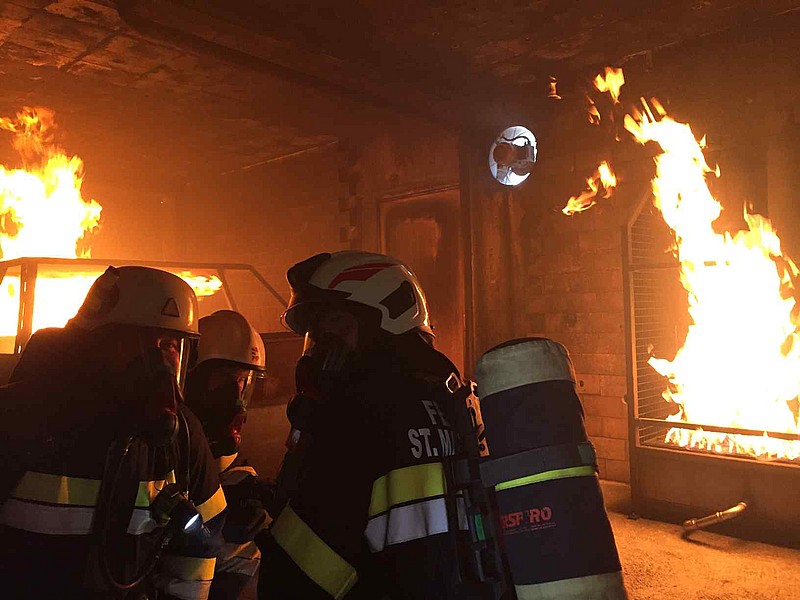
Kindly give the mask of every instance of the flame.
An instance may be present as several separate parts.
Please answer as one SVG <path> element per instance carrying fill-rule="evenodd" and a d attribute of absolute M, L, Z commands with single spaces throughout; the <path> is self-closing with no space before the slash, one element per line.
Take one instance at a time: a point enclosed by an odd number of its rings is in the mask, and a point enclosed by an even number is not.
<path fill-rule="evenodd" d="M 589 189 L 582 192 L 580 195 L 571 197 L 562 211 L 564 214 L 569 215 L 586 210 L 596 203 L 596 197 L 600 189 L 603 188 L 603 198 L 608 198 L 612 195 L 617 184 L 618 180 L 610 165 L 607 161 L 602 161 L 593 175 L 586 180 Z"/>
<path fill-rule="evenodd" d="M 55 124 L 54 113 L 48 109 L 26 107 L 13 118 L 0 118 L 0 128 L 14 133 L 12 145 L 20 155 L 25 169 L 8 169 L 0 164 L 0 251 L 4 260 L 28 256 L 42 256 L 62 258 L 89 257 L 91 251 L 83 238 L 98 228 L 102 208 L 97 202 L 82 198 L 83 162 L 78 156 L 69 156 L 54 142 Z M 36 295 L 40 300 L 34 313 L 34 330 L 55 324 L 63 325 L 75 312 L 96 276 L 89 274 L 37 278 Z M 0 293 L 0 336 L 16 335 L 20 290 L 19 276 L 6 275 L 3 279 L 4 294 Z"/>
<path fill-rule="evenodd" d="M 588 119 L 589 123 L 595 125 L 599 125 L 601 120 L 600 114 L 594 102 L 591 98 L 587 96 L 586 98 L 589 104 L 588 109 Z"/>
<path fill-rule="evenodd" d="M 218 277 L 213 275 L 209 276 L 200 275 L 196 275 L 188 271 L 182 271 L 175 273 L 191 286 L 198 298 L 206 297 L 213 295 L 222 288 L 222 282 Z"/>
<path fill-rule="evenodd" d="M 619 103 L 620 90 L 625 81 L 622 69 L 618 68 L 606 67 L 604 71 L 605 75 L 599 73 L 593 81 L 595 88 L 602 93 L 608 92 L 610 95 L 614 104 Z"/>
<path fill-rule="evenodd" d="M 653 141 L 660 145 L 662 153 L 656 157 L 656 178 L 651 182 L 656 204 L 675 237 L 674 252 L 681 266 L 681 281 L 688 294 L 691 321 L 684 344 L 673 360 L 652 357 L 648 363 L 671 383 L 662 396 L 678 410 L 669 420 L 732 428 L 800 435 L 795 405 L 800 388 L 800 345 L 798 338 L 798 312 L 795 306 L 793 280 L 799 273 L 792 260 L 782 254 L 780 240 L 767 219 L 744 211 L 746 228 L 736 233 L 715 233 L 712 224 L 719 216 L 722 208 L 709 189 L 705 177 L 719 170 L 710 168 L 703 153 L 704 139 L 697 141 L 689 125 L 672 120 L 656 102 L 652 109 L 643 101 L 644 111 L 625 116 L 625 126 L 641 144 Z M 666 442 L 716 452 L 745 454 L 765 458 L 800 458 L 800 440 L 788 441 L 763 435 L 748 435 L 673 428 L 666 436 Z"/>
<path fill-rule="evenodd" d="M 78 243 L 86 234 L 96 229 L 100 221 L 101 206 L 93 200 L 85 201 L 81 195 L 83 163 L 78 156 L 69 157 L 52 142 L 55 125 L 52 111 L 45 109 L 26 108 L 13 119 L 0 118 L 0 128 L 14 132 L 13 146 L 20 153 L 27 168 L 8 170 L 0 164 L 0 250 L 5 260 L 26 256 L 44 256 L 66 258 L 89 255 L 88 247 L 78 251 Z"/>
<path fill-rule="evenodd" d="M 24 169 L 8 169 L 0 164 L 0 250 L 3 260 L 25 257 L 81 258 L 91 256 L 85 236 L 97 230 L 102 208 L 98 202 L 82 198 L 83 162 L 78 156 L 69 156 L 54 142 L 55 124 L 54 113 L 47 108 L 25 108 L 13 118 L 0 118 L 0 128 L 14 133 L 13 146 L 21 156 Z M 46 327 L 61 327 L 76 313 L 91 285 L 100 273 L 90 267 L 83 269 L 77 267 L 72 272 L 38 274 L 35 285 L 35 305 L 33 313 L 33 331 Z M 9 271 L 4 274 L 0 287 L 0 352 L 11 352 L 17 331 L 21 288 L 18 269 L 15 274 Z M 187 271 L 177 272 L 195 291 L 199 298 L 212 295 L 222 287 L 219 277 L 198 275 Z"/>

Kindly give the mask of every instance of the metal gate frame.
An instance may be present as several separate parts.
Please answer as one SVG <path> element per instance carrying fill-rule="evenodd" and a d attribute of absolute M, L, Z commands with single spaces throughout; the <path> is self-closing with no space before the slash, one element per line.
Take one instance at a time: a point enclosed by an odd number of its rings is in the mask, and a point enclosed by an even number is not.
<path fill-rule="evenodd" d="M 653 196 L 648 186 L 623 229 L 623 263 L 628 391 L 626 398 L 628 407 L 632 505 L 635 512 L 646 517 L 675 523 L 724 509 L 744 500 L 750 505 L 748 511 L 739 518 L 714 526 L 717 531 L 740 537 L 800 548 L 800 504 L 793 498 L 800 482 L 800 465 L 759 460 L 739 455 L 707 453 L 656 442 L 671 427 L 694 429 L 699 425 L 709 431 L 762 435 L 761 431 L 719 427 L 702 424 L 667 421 L 659 413 L 670 407 L 661 397 L 665 379 L 645 364 L 649 352 L 647 341 L 642 339 L 643 326 L 650 327 L 650 334 L 669 344 L 670 323 L 657 322 L 667 310 L 657 304 L 649 306 L 645 303 L 659 301 L 658 286 L 670 286 L 664 273 L 679 272 L 677 260 L 670 254 L 658 256 L 654 248 L 645 248 L 648 234 L 653 241 L 658 232 L 646 232 L 647 226 L 658 228 L 657 223 L 646 223 L 652 214 L 646 211 L 652 204 Z M 775 436 L 790 440 L 797 437 L 777 432 Z M 648 298 L 646 286 L 655 281 Z M 672 323 L 672 342 L 677 343 Z"/>

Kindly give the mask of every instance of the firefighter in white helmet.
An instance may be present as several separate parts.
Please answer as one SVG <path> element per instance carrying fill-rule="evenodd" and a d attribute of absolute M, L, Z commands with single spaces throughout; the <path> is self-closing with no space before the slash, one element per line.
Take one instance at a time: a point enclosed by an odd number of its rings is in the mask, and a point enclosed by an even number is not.
<path fill-rule="evenodd" d="M 417 278 L 405 264 L 389 256 L 356 251 L 317 255 L 293 266 L 287 275 L 293 294 L 283 320 L 294 332 L 306 336 L 306 350 L 297 367 L 297 393 L 288 410 L 293 429 L 289 449 L 277 481 L 279 504 L 284 504 L 263 542 L 258 596 L 263 599 L 389 598 L 393 599 L 472 598 L 474 590 L 456 582 L 457 558 L 453 548 L 464 522 L 448 510 L 444 460 L 454 452 L 454 439 L 447 413 L 447 382 L 454 383 L 460 378 L 451 360 L 435 350 L 426 299 Z"/>
<path fill-rule="evenodd" d="M 94 282 L 80 310 L 65 328 L 44 330 L 32 336 L 8 387 L 0 388 L 0 437 L 4 497 L 0 498 L 0 581 L 4 597 L 40 599 L 174 598 L 203 600 L 208 596 L 226 504 L 214 461 L 198 419 L 181 403 L 182 385 L 187 365 L 189 340 L 197 335 L 197 300 L 191 287 L 171 273 L 144 267 L 110 267 Z"/>
<path fill-rule="evenodd" d="M 199 320 L 200 337 L 197 348 L 196 364 L 187 377 L 186 402 L 202 422 L 220 473 L 220 478 L 229 508 L 223 534 L 225 542 L 217 557 L 216 569 L 209 599 L 232 600 L 239 597 L 258 569 L 260 553 L 253 539 L 268 524 L 269 518 L 265 506 L 268 502 L 269 486 L 261 483 L 254 468 L 238 454 L 248 404 L 253 392 L 255 376 L 262 375 L 265 369 L 265 348 L 260 336 L 243 315 L 232 310 L 221 310 Z"/>

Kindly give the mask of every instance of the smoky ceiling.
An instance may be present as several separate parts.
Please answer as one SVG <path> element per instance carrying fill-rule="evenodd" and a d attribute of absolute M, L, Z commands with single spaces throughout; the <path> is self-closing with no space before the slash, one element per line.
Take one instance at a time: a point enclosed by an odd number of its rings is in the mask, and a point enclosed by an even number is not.
<path fill-rule="evenodd" d="M 556 76 L 562 91 L 581 85 L 596 69 L 609 64 L 623 64 L 641 57 L 651 61 L 653 53 L 668 52 L 704 40 L 719 44 L 730 43 L 731 37 L 775 35 L 797 18 L 798 0 L 751 2 L 738 1 L 624 2 L 583 1 L 567 3 L 555 1 L 509 2 L 501 7 L 481 2 L 380 3 L 352 0 L 326 5 L 310 1 L 241 0 L 211 1 L 187 0 L 125 0 L 118 3 L 123 16 L 138 27 L 185 43 L 204 44 L 230 59 L 274 69 L 283 76 L 378 105 L 423 116 L 456 126 L 481 120 L 482 113 L 522 114 L 546 103 L 549 77 Z"/>
<path fill-rule="evenodd" d="M 308 0 L 285 3 L 274 0 L 10 0 L 0 4 L 0 63 L 18 62 L 93 79 L 101 83 L 192 98 L 200 96 L 230 101 L 243 108 L 238 115 L 277 127 L 291 123 L 298 130 L 291 136 L 290 152 L 332 141 L 343 133 L 332 130 L 330 117 L 312 109 L 315 103 L 368 118 L 367 110 L 392 109 L 457 127 L 484 120 L 493 132 L 500 119 L 520 118 L 546 105 L 549 77 L 557 77 L 559 94 L 568 102 L 602 65 L 641 63 L 644 69 L 655 55 L 725 45 L 744 36 L 761 37 L 790 34 L 800 23 L 800 0 L 698 0 L 641 2 L 588 0 L 566 3 L 555 0 L 513 1 L 498 5 L 473 1 L 383 3 L 349 0 L 328 4 Z M 299 120 L 296 103 L 285 98 L 303 99 L 307 108 Z M 268 118 L 258 111 L 269 105 Z M 268 152 L 253 162 L 276 155 Z"/>

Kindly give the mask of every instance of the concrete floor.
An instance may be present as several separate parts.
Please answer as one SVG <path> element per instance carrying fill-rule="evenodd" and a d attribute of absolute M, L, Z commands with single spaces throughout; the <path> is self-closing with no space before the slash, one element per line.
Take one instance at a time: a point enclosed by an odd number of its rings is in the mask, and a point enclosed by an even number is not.
<path fill-rule="evenodd" d="M 800 551 L 747 541 L 702 531 L 695 532 L 688 540 L 682 538 L 680 526 L 641 519 L 631 520 L 628 516 L 629 489 L 626 485 L 603 481 L 603 488 L 622 563 L 630 600 L 800 600 Z"/>
<path fill-rule="evenodd" d="M 641 519 L 629 519 L 630 490 L 628 485 L 603 481 L 602 486 L 623 567 L 626 585 L 630 600 L 800 600 L 800 551 L 747 541 L 702 531 L 695 532 L 689 539 L 682 539 L 680 526 Z M 255 599 L 254 588 L 247 591 L 245 600 Z"/>

